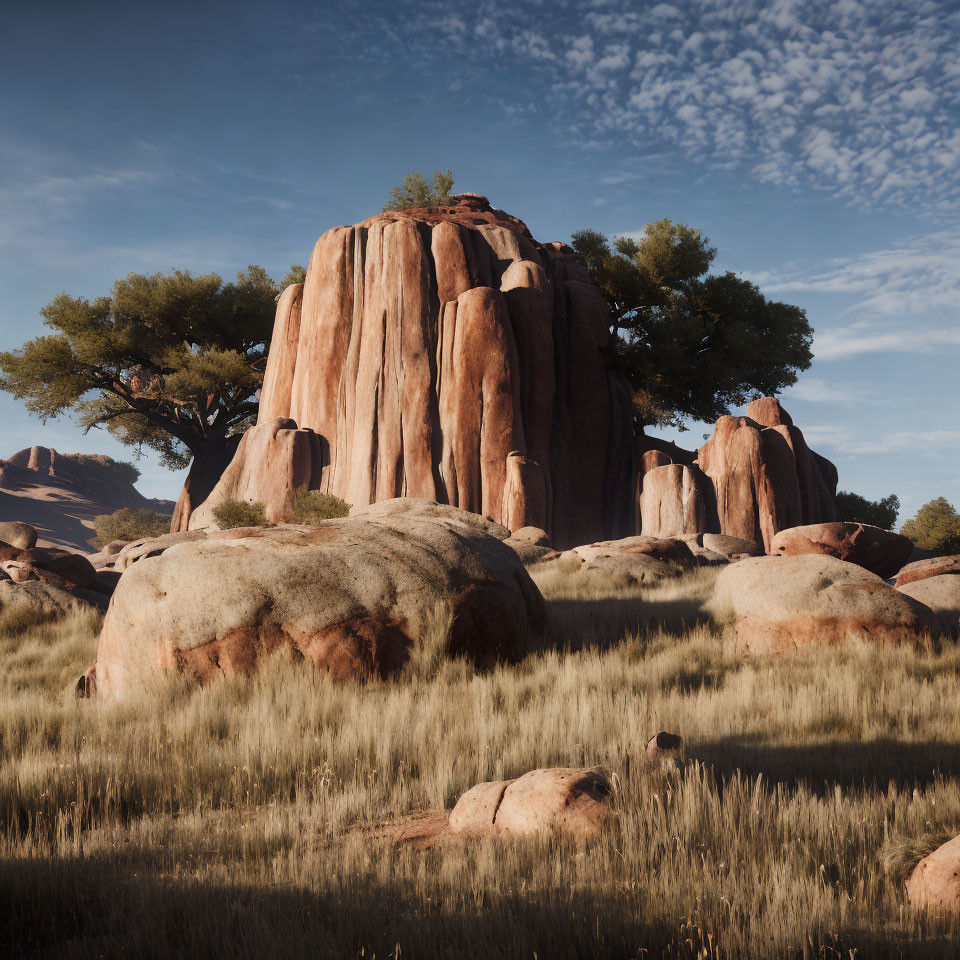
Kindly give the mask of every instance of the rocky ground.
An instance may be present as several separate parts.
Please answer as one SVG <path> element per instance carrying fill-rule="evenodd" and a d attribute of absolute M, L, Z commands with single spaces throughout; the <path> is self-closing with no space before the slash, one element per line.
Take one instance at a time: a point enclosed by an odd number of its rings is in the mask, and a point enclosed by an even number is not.
<path fill-rule="evenodd" d="M 424 633 L 400 673 L 385 680 L 337 681 L 284 647 L 252 677 L 234 676 L 200 686 L 175 673 L 157 676 L 132 698 L 75 699 L 75 679 L 96 656 L 101 617 L 92 611 L 0 636 L 0 902 L 0 949 L 7 955 L 71 957 L 268 956 L 587 956 L 779 957 L 794 956 L 954 956 L 958 920 L 912 909 L 904 885 L 921 859 L 955 834 L 960 820 L 959 654 L 956 645 L 878 644 L 862 640 L 832 646 L 802 645 L 788 657 L 752 652 L 738 644 L 736 616 L 715 612 L 717 569 L 690 567 L 681 576 L 598 580 L 582 571 L 611 550 L 600 546 L 586 559 L 553 560 L 529 568 L 546 601 L 546 631 L 511 665 L 478 668 L 467 658 L 451 658 Z M 450 830 L 459 799 L 479 782 L 508 782 L 535 769 L 602 770 L 610 792 L 585 784 L 605 810 L 599 831 Z M 647 743 L 661 729 L 683 737 L 678 768 L 651 772 Z M 496 787 L 504 821 L 517 825 L 517 789 Z M 745 564 L 789 562 L 789 557 L 739 561 Z"/>

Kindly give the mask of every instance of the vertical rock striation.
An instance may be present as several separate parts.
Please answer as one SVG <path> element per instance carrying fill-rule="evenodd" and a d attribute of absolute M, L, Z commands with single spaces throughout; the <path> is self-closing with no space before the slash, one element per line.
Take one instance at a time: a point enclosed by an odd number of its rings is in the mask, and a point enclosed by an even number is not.
<path fill-rule="evenodd" d="M 385 212 L 355 226 L 336 227 L 323 235 L 314 247 L 304 284 L 288 288 L 281 298 L 262 393 L 258 429 L 279 417 L 320 436 L 324 465 L 309 484 L 359 505 L 402 496 L 426 498 L 485 515 L 510 527 L 541 526 L 560 547 L 625 535 L 632 529 L 632 419 L 629 389 L 608 361 L 609 328 L 604 300 L 573 251 L 562 244 L 540 245 L 521 221 L 492 208 L 485 198 L 466 193 L 440 209 Z M 232 490 L 268 489 L 270 484 L 240 475 L 265 465 L 234 470 L 228 485 Z M 191 526 L 198 526 L 206 515 L 199 510 Z"/>

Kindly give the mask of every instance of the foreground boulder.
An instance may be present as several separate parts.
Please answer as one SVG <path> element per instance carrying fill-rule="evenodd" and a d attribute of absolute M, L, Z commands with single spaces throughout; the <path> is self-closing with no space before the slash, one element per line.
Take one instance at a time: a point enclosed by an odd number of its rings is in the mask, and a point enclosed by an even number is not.
<path fill-rule="evenodd" d="M 517 655 L 526 632 L 543 629 L 543 600 L 514 551 L 480 529 L 482 519 L 442 505 L 413 501 L 363 513 L 311 527 L 289 526 L 218 531 L 176 544 L 128 567 L 121 577 L 103 627 L 97 655 L 97 695 L 122 696 L 141 688 L 156 674 L 167 671 L 191 674 L 203 683 L 223 674 L 252 674 L 263 656 L 285 646 L 338 678 L 386 677 L 399 671 L 408 658 L 410 645 L 448 613 L 453 616 L 447 650 L 482 664 Z"/>
<path fill-rule="evenodd" d="M 611 787 L 609 775 L 602 769 L 551 768 L 530 771 L 517 779 L 477 784 L 461 796 L 450 816 L 449 829 L 456 834 L 476 835 L 486 833 L 532 835 L 556 830 L 579 836 L 594 836 L 600 833 L 609 815 Z"/>
<path fill-rule="evenodd" d="M 927 606 L 897 590 L 876 575 L 856 565 L 823 554 L 786 557 L 764 557 L 747 559 L 724 568 L 718 577 L 711 607 L 716 615 L 735 619 L 739 648 L 753 652 L 781 654 L 807 646 L 828 646 L 857 636 L 879 644 L 900 644 L 919 645 L 940 633 L 937 617 Z"/>
<path fill-rule="evenodd" d="M 933 912 L 952 913 L 960 912 L 960 835 L 944 844 L 922 860 L 914 869 L 906 884 L 907 895 L 910 902 L 916 908 L 927 909 Z"/>
<path fill-rule="evenodd" d="M 902 567 L 913 551 L 913 543 L 906 537 L 878 527 L 856 522 L 828 522 L 795 527 L 780 531 L 772 539 L 769 549 L 770 555 L 793 556 L 809 554 L 827 555 L 858 565 L 884 578 L 892 577 Z"/>
<path fill-rule="evenodd" d="M 910 582 L 897 589 L 902 593 L 913 598 L 929 607 L 937 616 L 944 634 L 956 638 L 960 629 L 960 576 L 952 575 L 940 575 Z"/>
<path fill-rule="evenodd" d="M 929 558 L 910 563 L 900 569 L 896 577 L 895 586 L 899 588 L 914 582 L 933 577 L 960 574 L 960 555 L 949 555 Z"/>

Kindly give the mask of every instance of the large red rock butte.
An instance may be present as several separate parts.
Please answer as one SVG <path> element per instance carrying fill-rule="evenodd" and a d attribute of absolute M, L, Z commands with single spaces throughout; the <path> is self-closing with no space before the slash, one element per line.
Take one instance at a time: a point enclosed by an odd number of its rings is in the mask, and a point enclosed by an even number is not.
<path fill-rule="evenodd" d="M 303 286 L 288 287 L 280 301 L 261 398 L 258 426 L 277 438 L 274 447 L 293 450 L 295 445 L 280 443 L 279 431 L 301 429 L 315 432 L 320 456 L 310 460 L 308 486 L 335 494 L 356 506 L 401 496 L 427 498 L 482 514 L 513 528 L 542 527 L 560 547 L 632 533 L 632 415 L 628 385 L 614 370 L 607 350 L 610 334 L 604 300 L 573 250 L 563 244 L 538 244 L 521 221 L 493 208 L 483 196 L 462 194 L 443 207 L 382 213 L 356 225 L 331 228 L 316 243 Z M 246 451 L 247 468 L 232 471 L 228 486 L 250 498 L 275 499 L 265 474 L 279 470 L 303 480 L 303 470 L 252 462 Z M 195 511 L 190 527 L 207 522 L 206 514 Z"/>
<path fill-rule="evenodd" d="M 440 208 L 383 212 L 359 224 L 330 229 L 316 243 L 303 284 L 289 287 L 280 299 L 261 396 L 258 425 L 248 433 L 217 489 L 180 527 L 208 527 L 215 503 L 229 496 L 263 501 L 270 519 L 289 519 L 292 484 L 333 493 L 356 507 L 397 497 L 425 498 L 487 516 L 513 530 L 532 525 L 545 531 L 558 549 L 640 534 L 663 538 L 715 532 L 766 545 L 781 528 L 832 519 L 837 471 L 811 451 L 775 398 L 751 403 L 746 417 L 721 417 L 714 438 L 697 453 L 634 434 L 630 387 L 612 364 L 607 306 L 578 255 L 564 244 L 535 242 L 524 224 L 475 194 L 461 194 Z"/>

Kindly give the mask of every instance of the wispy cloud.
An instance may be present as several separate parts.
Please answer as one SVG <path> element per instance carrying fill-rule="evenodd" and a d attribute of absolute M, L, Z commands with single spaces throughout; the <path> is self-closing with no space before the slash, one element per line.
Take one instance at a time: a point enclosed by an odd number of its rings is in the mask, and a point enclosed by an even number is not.
<path fill-rule="evenodd" d="M 856 204 L 894 203 L 949 208 L 960 202 L 960 72 L 955 63 L 960 40 L 960 8 L 950 0 L 686 0 L 640 4 L 627 0 L 597 3 L 585 13 L 580 0 L 556 0 L 546 18 L 542 6 L 483 0 L 478 4 L 460 1 L 456 16 L 428 9 L 404 25 L 412 44 L 427 24 L 467 58 L 513 56 L 551 72 L 554 92 L 568 133 L 585 141 L 618 136 L 639 144 L 664 143 L 716 164 L 740 166 L 761 182 L 820 188 Z"/>
<path fill-rule="evenodd" d="M 960 430 L 943 429 L 856 433 L 834 425 L 804 425 L 803 430 L 805 438 L 812 447 L 829 453 L 850 456 L 883 455 L 908 452 L 914 455 L 924 455 L 938 457 L 948 456 L 955 457 L 960 447 Z"/>

